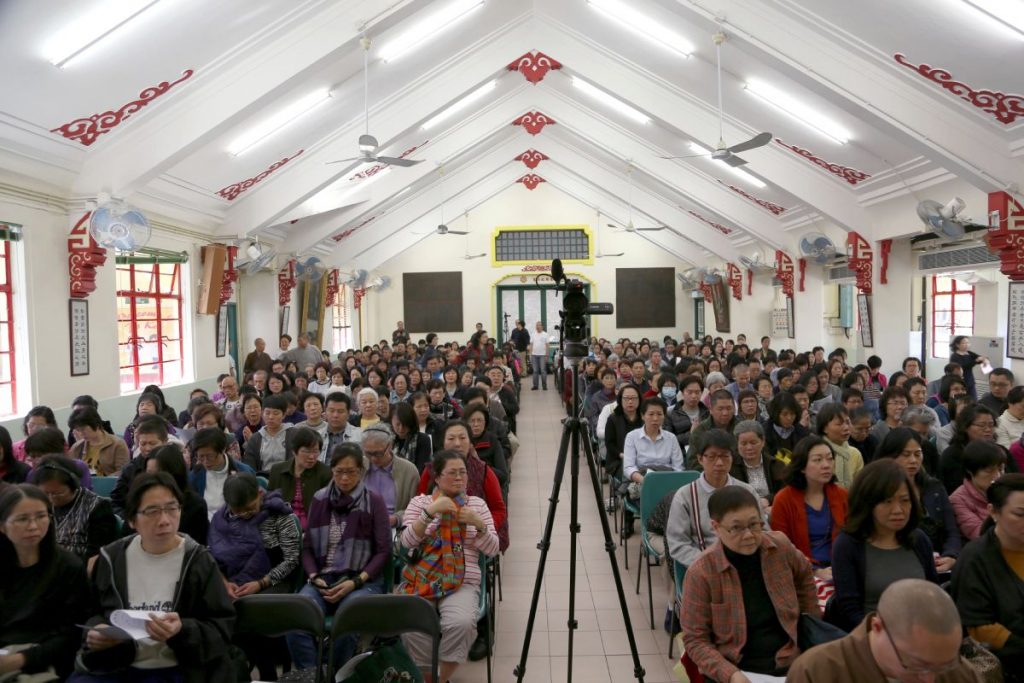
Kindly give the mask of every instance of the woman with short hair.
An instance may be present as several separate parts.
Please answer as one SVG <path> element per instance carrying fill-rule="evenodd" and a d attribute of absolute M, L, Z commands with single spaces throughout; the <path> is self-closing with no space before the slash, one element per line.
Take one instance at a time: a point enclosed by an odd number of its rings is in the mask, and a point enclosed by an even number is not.
<path fill-rule="evenodd" d="M 84 560 L 96 555 L 101 547 L 115 540 L 118 535 L 118 526 L 110 501 L 83 487 L 80 481 L 77 469 L 72 461 L 62 455 L 49 455 L 42 458 L 32 473 L 31 480 L 47 497 L 53 507 L 53 521 L 58 545 Z"/>
<path fill-rule="evenodd" d="M 971 404 L 958 410 L 954 425 L 954 435 L 949 446 L 940 454 L 938 476 L 945 486 L 948 493 L 955 491 L 963 482 L 965 475 L 962 459 L 963 452 L 967 445 L 975 441 L 986 441 L 995 443 L 995 432 L 997 417 L 991 409 L 981 404 Z M 1008 460 L 1008 466 L 1012 466 L 1012 460 Z"/>
<path fill-rule="evenodd" d="M 53 428 L 57 428 L 56 418 L 51 408 L 42 405 L 33 407 L 26 415 L 23 421 L 23 433 L 25 438 L 13 443 L 12 450 L 15 459 L 22 463 L 25 459 L 25 440 L 38 430 L 48 427 Z"/>
<path fill-rule="evenodd" d="M 737 449 L 739 457 L 734 459 L 730 474 L 737 479 L 752 486 L 763 509 L 769 510 L 775 495 L 784 485 L 786 466 L 775 460 L 765 449 L 765 433 L 762 423 L 752 420 L 743 420 L 734 427 L 733 434 L 737 441 Z"/>
<path fill-rule="evenodd" d="M 961 459 L 966 475 L 964 482 L 949 497 L 962 537 L 968 541 L 973 540 L 981 535 L 982 527 L 989 517 L 987 492 L 992 483 L 1003 475 L 1007 459 L 1005 451 L 994 442 L 976 441 L 965 446 Z"/>

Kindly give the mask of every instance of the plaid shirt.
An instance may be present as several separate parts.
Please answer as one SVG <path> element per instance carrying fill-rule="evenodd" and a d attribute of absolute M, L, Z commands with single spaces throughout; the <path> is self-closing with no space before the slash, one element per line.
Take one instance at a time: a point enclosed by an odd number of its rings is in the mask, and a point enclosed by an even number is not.
<path fill-rule="evenodd" d="M 686 652 L 703 674 L 717 681 L 727 681 L 739 668 L 737 664 L 746 641 L 747 627 L 739 575 L 726 557 L 721 543 L 714 543 L 687 570 L 684 583 L 681 621 Z M 766 531 L 762 536 L 760 549 L 762 570 L 766 587 L 782 627 L 790 637 L 790 642 L 778 652 L 776 659 L 779 666 L 787 666 L 800 654 L 796 644 L 798 617 L 804 612 L 821 617 L 810 563 L 781 533 Z"/>

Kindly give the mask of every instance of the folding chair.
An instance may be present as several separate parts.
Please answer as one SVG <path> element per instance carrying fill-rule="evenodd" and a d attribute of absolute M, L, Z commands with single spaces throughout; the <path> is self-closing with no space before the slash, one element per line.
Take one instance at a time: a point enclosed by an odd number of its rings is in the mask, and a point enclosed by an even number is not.
<path fill-rule="evenodd" d="M 673 560 L 674 589 L 673 612 L 677 614 L 680 612 L 683 586 L 683 581 L 686 571 L 686 567 L 678 562 Z M 674 634 L 669 633 L 669 648 L 668 655 L 669 659 L 673 659 Z"/>
<path fill-rule="evenodd" d="M 439 650 L 441 635 L 440 617 L 434 605 L 419 596 L 407 595 L 361 595 L 352 597 L 341 604 L 333 616 L 330 639 L 328 672 L 335 671 L 333 642 L 341 636 L 355 633 L 384 637 L 396 636 L 409 631 L 421 632 L 430 636 L 433 641 L 431 671 L 432 680 L 437 681 L 439 674 Z"/>
<path fill-rule="evenodd" d="M 280 637 L 295 631 L 311 635 L 317 644 L 317 663 L 322 661 L 324 640 L 326 630 L 323 613 L 314 602 L 303 596 L 295 594 L 257 594 L 240 598 L 235 602 L 236 618 L 236 633 L 242 634 L 246 633 L 271 637 Z M 318 666 L 315 677 L 316 683 L 324 683 L 323 666 Z"/>
<path fill-rule="evenodd" d="M 647 520 L 664 496 L 694 481 L 700 476 L 700 472 L 690 471 L 677 472 L 673 471 L 656 471 L 648 473 L 645 477 L 641 491 L 639 510 L 640 536 L 640 549 L 638 555 L 638 564 L 647 556 L 647 582 L 651 628 L 654 629 L 653 600 L 651 574 L 651 560 L 662 560 L 662 550 L 653 547 L 646 526 Z M 640 574 L 638 570 L 636 590 L 639 595 Z"/>
<path fill-rule="evenodd" d="M 102 497 L 109 498 L 118 481 L 118 477 L 112 476 L 97 476 L 92 478 L 92 482 L 93 492 Z"/>

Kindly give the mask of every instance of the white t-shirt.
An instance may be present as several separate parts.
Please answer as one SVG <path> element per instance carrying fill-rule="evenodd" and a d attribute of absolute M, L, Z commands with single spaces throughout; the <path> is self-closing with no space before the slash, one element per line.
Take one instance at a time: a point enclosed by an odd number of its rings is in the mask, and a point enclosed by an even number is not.
<path fill-rule="evenodd" d="M 208 510 L 208 516 L 211 521 L 216 512 L 224 505 L 223 486 L 229 474 L 229 469 L 228 456 L 225 455 L 223 468 L 217 471 L 209 470 L 206 471 L 206 480 L 204 494 L 204 499 L 207 504 Z"/>
<path fill-rule="evenodd" d="M 185 550 L 184 538 L 180 538 L 176 548 L 163 554 L 157 555 L 146 552 L 142 547 L 141 536 L 136 536 L 129 545 L 126 551 L 127 597 L 128 609 L 156 612 L 174 612 L 174 596 L 183 565 Z M 177 665 L 177 660 L 172 650 L 164 643 L 146 638 L 139 641 L 136 657 L 133 667 L 143 669 L 169 668 Z"/>
<path fill-rule="evenodd" d="M 549 339 L 549 334 L 545 331 L 534 331 L 530 336 L 531 351 L 530 349 L 530 354 L 539 356 L 547 354 L 547 346 Z"/>

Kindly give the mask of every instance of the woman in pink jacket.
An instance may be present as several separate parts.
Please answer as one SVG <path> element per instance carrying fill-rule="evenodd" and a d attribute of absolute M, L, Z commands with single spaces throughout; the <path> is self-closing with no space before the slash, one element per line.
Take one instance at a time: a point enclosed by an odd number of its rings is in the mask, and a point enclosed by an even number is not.
<path fill-rule="evenodd" d="M 962 461 L 966 476 L 964 483 L 949 496 L 961 534 L 965 541 L 974 540 L 979 536 L 982 525 L 989 516 L 986 492 L 990 485 L 1003 474 L 1006 462 L 1006 455 L 1004 450 L 992 441 L 971 441 L 963 451 Z"/>

